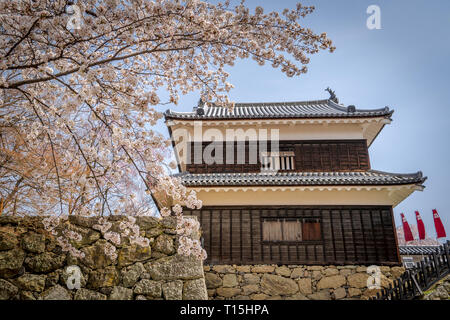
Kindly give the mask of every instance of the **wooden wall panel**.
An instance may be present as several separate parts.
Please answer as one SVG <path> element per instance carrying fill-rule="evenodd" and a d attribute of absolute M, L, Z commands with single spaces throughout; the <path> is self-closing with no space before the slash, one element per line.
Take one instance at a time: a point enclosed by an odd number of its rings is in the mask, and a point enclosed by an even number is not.
<path fill-rule="evenodd" d="M 354 206 L 287 206 L 285 207 L 205 207 L 200 210 L 185 209 L 185 214 L 197 216 L 201 222 L 204 247 L 208 254 L 207 263 L 218 264 L 222 263 L 245 264 L 256 264 L 260 263 L 277 264 L 384 264 L 393 265 L 399 263 L 396 240 L 394 232 L 391 207 L 369 206 L 364 207 Z M 263 241 L 263 222 L 278 218 L 297 219 L 301 221 L 316 219 L 320 222 L 321 239 L 314 241 Z"/>
<path fill-rule="evenodd" d="M 222 224 L 221 233 L 222 237 L 221 246 L 221 260 L 229 259 L 231 255 L 230 247 L 229 245 L 232 234 L 230 224 L 230 210 L 221 210 L 219 211 L 222 217 Z"/>
<path fill-rule="evenodd" d="M 231 222 L 233 233 L 232 232 L 231 243 L 231 250 L 232 248 L 231 256 L 231 260 L 234 261 L 242 261 L 242 238 L 241 217 L 240 210 L 231 210 Z"/>
<path fill-rule="evenodd" d="M 210 244 L 210 249 L 213 254 L 215 259 L 219 259 L 221 255 L 220 254 L 221 246 L 220 231 L 220 225 L 219 223 L 220 219 L 220 215 L 218 210 L 211 210 L 211 220 L 210 227 L 211 233 L 210 240 L 211 246 Z"/>
<path fill-rule="evenodd" d="M 291 150 L 295 150 L 295 171 L 362 171 L 370 169 L 370 164 L 368 150 L 366 140 L 324 140 L 322 141 L 296 141 L 290 142 L 284 141 L 280 142 L 280 150 L 284 151 Z"/>
<path fill-rule="evenodd" d="M 290 151 L 295 152 L 294 171 L 310 172 L 331 171 L 364 171 L 370 169 L 370 164 L 367 144 L 366 140 L 322 140 L 312 141 L 292 140 L 292 141 L 279 141 L 279 151 Z M 240 172 L 260 172 L 261 166 L 258 152 L 255 160 L 250 154 L 259 147 L 256 142 L 235 142 L 233 149 L 227 144 L 223 145 L 223 142 L 203 142 L 197 149 L 192 142 L 187 151 L 190 162 L 186 167 L 187 171 L 193 173 L 210 173 L 219 172 L 223 173 Z M 202 159 L 203 150 L 211 144 L 223 149 L 222 160 L 218 163 L 207 164 L 204 160 L 202 163 L 195 164 L 194 152 L 201 152 L 198 159 Z M 233 164 L 227 164 L 227 157 L 233 160 Z M 243 154 L 241 158 L 238 157 L 238 153 Z M 266 147 L 270 152 L 270 144 Z M 237 160 L 244 159 L 244 163 Z"/>

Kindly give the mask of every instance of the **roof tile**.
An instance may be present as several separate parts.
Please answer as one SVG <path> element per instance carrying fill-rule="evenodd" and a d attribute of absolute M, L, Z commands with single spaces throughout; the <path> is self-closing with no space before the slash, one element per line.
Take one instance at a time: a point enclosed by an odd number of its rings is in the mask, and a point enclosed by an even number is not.
<path fill-rule="evenodd" d="M 180 178 L 185 186 L 245 186 L 258 185 L 262 186 L 277 185 L 294 185 L 298 186 L 307 185 L 389 185 L 412 184 L 422 184 L 426 179 L 421 172 L 410 174 L 402 174 L 390 173 L 373 170 L 362 172 L 281 172 L 271 173 L 267 172 L 253 173 L 217 173 L 195 174 L 186 172 L 174 175 Z"/>
<path fill-rule="evenodd" d="M 223 119 L 251 119 L 274 118 L 331 118 L 360 117 L 369 117 L 382 116 L 390 118 L 393 112 L 388 107 L 377 109 L 356 109 L 355 112 L 348 112 L 348 108 L 331 100 L 316 100 L 314 101 L 282 102 L 264 103 L 236 103 L 231 113 L 228 109 L 212 104 L 204 108 L 204 115 L 198 115 L 195 107 L 192 112 L 179 112 L 168 109 L 165 113 L 166 119 L 194 119 L 198 120 Z"/>

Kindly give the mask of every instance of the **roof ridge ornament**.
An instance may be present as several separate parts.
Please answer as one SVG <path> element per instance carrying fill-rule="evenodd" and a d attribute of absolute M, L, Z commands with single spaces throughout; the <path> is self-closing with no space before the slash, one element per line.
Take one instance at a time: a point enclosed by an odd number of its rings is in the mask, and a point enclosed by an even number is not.
<path fill-rule="evenodd" d="M 201 116 L 205 114 L 204 107 L 205 104 L 203 100 L 201 99 L 203 98 L 200 98 L 197 105 L 196 112 L 197 115 Z"/>
<path fill-rule="evenodd" d="M 353 105 L 349 105 L 347 108 L 347 112 L 352 113 L 356 112 L 356 107 Z"/>
<path fill-rule="evenodd" d="M 330 95 L 329 100 L 331 100 L 335 102 L 335 103 L 339 103 L 339 101 L 335 93 L 335 91 L 334 91 L 328 87 L 324 90 L 327 91 Z"/>

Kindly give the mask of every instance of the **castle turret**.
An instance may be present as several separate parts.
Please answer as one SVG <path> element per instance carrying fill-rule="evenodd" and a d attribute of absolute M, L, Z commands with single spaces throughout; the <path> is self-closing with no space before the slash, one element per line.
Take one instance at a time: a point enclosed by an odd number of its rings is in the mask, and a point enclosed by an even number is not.
<path fill-rule="evenodd" d="M 393 111 L 387 107 L 378 109 L 361 109 L 340 104 L 335 96 L 325 100 L 265 103 L 236 103 L 232 110 L 203 101 L 191 112 L 166 111 L 165 118 L 174 146 L 180 171 L 177 175 L 186 187 L 195 191 L 204 204 L 200 210 L 185 209 L 185 214 L 196 215 L 201 223 L 209 263 L 260 264 L 374 264 L 397 265 L 400 261 L 392 209 L 416 190 L 422 190 L 425 179 L 421 172 L 406 174 L 382 172 L 371 168 L 368 149 L 385 125 L 391 123 Z"/>

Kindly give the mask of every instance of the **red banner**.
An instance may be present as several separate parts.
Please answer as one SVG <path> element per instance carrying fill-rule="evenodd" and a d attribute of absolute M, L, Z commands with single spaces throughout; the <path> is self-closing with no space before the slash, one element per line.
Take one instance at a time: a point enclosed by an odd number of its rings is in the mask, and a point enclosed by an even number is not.
<path fill-rule="evenodd" d="M 426 237 L 424 224 L 422 220 L 419 212 L 415 210 L 417 225 L 419 235 L 419 239 L 422 240 Z"/>
<path fill-rule="evenodd" d="M 437 238 L 446 237 L 446 233 L 443 225 L 440 218 L 439 214 L 438 214 L 436 209 L 433 209 L 433 215 Z"/>
<path fill-rule="evenodd" d="M 414 238 L 411 231 L 410 227 L 403 213 L 401 213 L 401 217 L 403 225 L 403 228 L 405 240 L 406 242 L 415 240 L 414 239 Z"/>

